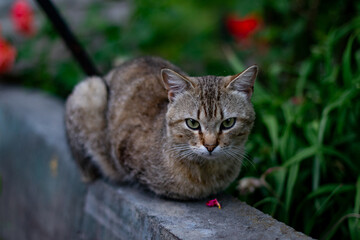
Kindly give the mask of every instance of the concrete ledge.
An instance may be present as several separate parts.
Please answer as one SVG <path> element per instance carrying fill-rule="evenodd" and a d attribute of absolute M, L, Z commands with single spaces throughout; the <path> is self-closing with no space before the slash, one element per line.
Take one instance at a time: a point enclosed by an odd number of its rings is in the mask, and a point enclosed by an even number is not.
<path fill-rule="evenodd" d="M 0 175 L 3 180 L 3 190 L 0 194 L 0 238 L 9 239 L 104 239 L 108 240 L 117 239 L 311 239 L 305 235 L 228 195 L 216 196 L 223 206 L 221 210 L 214 208 L 207 208 L 204 201 L 181 202 L 162 199 L 150 193 L 131 186 L 112 186 L 102 181 L 89 185 L 81 183 L 77 168 L 72 159 L 65 138 L 63 119 L 63 102 L 39 92 L 0 86 Z"/>

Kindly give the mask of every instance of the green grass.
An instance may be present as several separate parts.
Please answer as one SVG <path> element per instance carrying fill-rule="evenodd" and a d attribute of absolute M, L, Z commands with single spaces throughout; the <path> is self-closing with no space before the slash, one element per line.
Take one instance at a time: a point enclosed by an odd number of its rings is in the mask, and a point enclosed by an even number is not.
<path fill-rule="evenodd" d="M 260 174 L 269 168 L 280 167 L 281 171 L 275 171 L 266 178 L 271 187 L 275 189 L 276 195 L 265 189 L 259 189 L 257 194 L 239 197 L 301 231 L 312 236 L 323 239 L 339 238 L 360 239 L 359 195 L 360 187 L 359 183 L 360 163 L 359 150 L 360 142 L 358 121 L 360 117 L 360 68 L 358 55 L 360 50 L 353 45 L 360 46 L 360 18 L 356 18 L 343 26 L 330 32 L 327 38 L 313 47 L 319 51 L 310 56 L 301 63 L 298 75 L 294 74 L 290 80 L 298 83 L 293 87 L 294 97 L 301 99 L 300 103 L 293 103 L 284 97 L 280 91 L 267 92 L 271 95 L 267 99 L 257 98 L 255 89 L 254 103 L 258 120 L 248 146 L 249 154 L 259 162 L 257 171 L 250 171 L 243 173 L 244 176 Z M 272 80 L 265 74 L 261 75 L 259 81 L 264 81 L 261 77 Z M 345 45 L 343 53 L 335 51 Z M 279 81 L 274 81 L 269 85 L 279 85 Z M 274 79 L 281 79 L 281 73 Z"/>

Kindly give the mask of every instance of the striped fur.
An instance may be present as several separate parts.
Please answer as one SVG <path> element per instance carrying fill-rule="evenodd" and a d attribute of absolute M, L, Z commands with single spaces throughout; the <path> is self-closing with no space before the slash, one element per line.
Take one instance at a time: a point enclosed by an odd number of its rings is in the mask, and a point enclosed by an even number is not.
<path fill-rule="evenodd" d="M 189 77 L 177 67 L 160 58 L 144 57 L 127 62 L 110 72 L 105 78 L 110 90 L 109 95 L 104 91 L 104 83 L 96 78 L 91 78 L 79 84 L 68 98 L 66 106 L 66 126 L 70 145 L 84 176 L 88 181 L 99 174 L 115 182 L 138 181 L 159 195 L 179 199 L 191 199 L 202 198 L 225 189 L 239 174 L 244 154 L 244 146 L 253 125 L 255 114 L 250 100 L 257 71 L 256 65 L 237 75 L 222 77 L 213 76 Z M 230 118 L 236 119 L 235 124 L 229 129 L 222 127 L 223 122 Z M 192 119 L 200 124 L 197 130 L 189 128 L 186 119 Z"/>

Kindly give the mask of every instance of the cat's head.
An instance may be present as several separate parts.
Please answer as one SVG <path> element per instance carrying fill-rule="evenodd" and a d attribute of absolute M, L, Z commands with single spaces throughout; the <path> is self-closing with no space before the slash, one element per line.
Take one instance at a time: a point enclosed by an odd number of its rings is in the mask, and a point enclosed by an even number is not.
<path fill-rule="evenodd" d="M 259 68 L 255 65 L 248 68 L 244 71 L 236 75 L 223 77 L 214 76 L 192 77 L 185 76 L 169 69 L 162 69 L 161 74 L 163 82 L 168 93 L 169 103 L 166 117 L 167 123 L 167 139 L 170 143 L 168 153 L 177 155 L 179 159 L 201 160 L 208 159 L 217 159 L 232 158 L 241 161 L 244 153 L 244 145 L 252 128 L 255 117 L 255 113 L 250 100 L 253 92 L 254 82 Z"/>

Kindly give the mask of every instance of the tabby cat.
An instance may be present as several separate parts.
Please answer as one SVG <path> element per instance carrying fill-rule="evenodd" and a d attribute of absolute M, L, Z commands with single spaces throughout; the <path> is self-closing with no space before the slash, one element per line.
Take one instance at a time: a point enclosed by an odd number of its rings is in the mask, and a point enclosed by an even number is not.
<path fill-rule="evenodd" d="M 137 181 L 159 195 L 176 199 L 198 199 L 219 192 L 228 186 L 239 174 L 244 154 L 244 145 L 253 126 L 255 115 L 251 102 L 254 83 L 258 70 L 257 66 L 251 66 L 241 73 L 233 76 L 220 77 L 216 76 L 190 77 L 177 67 L 161 58 L 151 57 L 143 57 L 125 63 L 113 70 L 103 78 L 97 77 L 90 77 L 76 86 L 66 103 L 66 125 L 68 140 L 74 156 L 82 171 L 84 180 L 90 181 L 101 175 L 115 182 Z"/>

